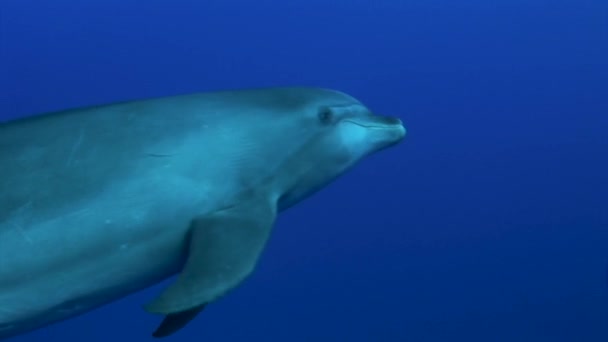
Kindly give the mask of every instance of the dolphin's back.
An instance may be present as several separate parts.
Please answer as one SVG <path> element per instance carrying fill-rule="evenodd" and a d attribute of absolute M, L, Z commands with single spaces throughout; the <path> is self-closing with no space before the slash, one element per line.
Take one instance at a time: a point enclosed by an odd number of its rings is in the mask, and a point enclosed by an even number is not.
<path fill-rule="evenodd" d="M 35 212 L 37 206 L 52 210 L 54 204 L 68 203 L 83 197 L 93 196 L 108 186 L 111 182 L 127 172 L 139 172 L 138 168 L 147 166 L 141 159 L 160 158 L 171 150 L 158 150 L 153 147 L 164 144 L 170 146 L 173 139 L 179 139 L 188 131 L 196 128 L 198 117 L 170 108 L 173 97 L 70 110 L 17 120 L 0 124 L 0 211 L 0 224 L 21 207 L 26 205 Z"/>
<path fill-rule="evenodd" d="M 5 123 L 0 126 L 0 199 L 0 224 L 27 205 L 29 211 L 38 212 L 43 208 L 52 210 L 53 204 L 67 203 L 79 197 L 88 196 L 87 192 L 95 191 L 103 187 L 105 182 L 115 177 L 121 168 L 121 159 L 125 159 L 129 139 L 122 129 L 117 130 L 115 124 L 110 124 L 111 119 L 105 110 L 105 116 L 97 108 L 56 113 Z M 126 112 L 125 106 L 117 106 L 111 116 Z M 105 160 L 112 159 L 114 163 L 101 163 Z"/>

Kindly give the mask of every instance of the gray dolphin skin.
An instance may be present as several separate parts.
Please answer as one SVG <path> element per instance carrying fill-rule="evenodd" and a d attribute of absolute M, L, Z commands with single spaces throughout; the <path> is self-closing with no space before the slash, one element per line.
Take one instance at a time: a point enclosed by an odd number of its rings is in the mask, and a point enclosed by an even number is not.
<path fill-rule="evenodd" d="M 165 337 L 181 329 L 205 307 L 241 284 L 254 269 L 269 237 L 277 214 L 319 190 L 368 155 L 398 143 L 406 134 L 400 119 L 375 115 L 355 98 L 340 92 L 321 88 L 288 87 L 202 93 L 152 99 L 70 110 L 0 123 L 0 338 L 15 336 L 83 313 L 148 287 L 177 274 L 176 280 L 144 308 L 148 311 L 165 317 L 152 336 Z"/>

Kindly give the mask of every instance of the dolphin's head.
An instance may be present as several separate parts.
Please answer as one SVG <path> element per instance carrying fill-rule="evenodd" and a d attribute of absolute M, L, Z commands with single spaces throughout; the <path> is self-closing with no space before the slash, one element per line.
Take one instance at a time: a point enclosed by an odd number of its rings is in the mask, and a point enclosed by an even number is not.
<path fill-rule="evenodd" d="M 291 154 L 285 161 L 282 176 L 281 195 L 279 201 L 279 208 L 284 209 L 298 202 L 330 182 L 353 166 L 364 157 L 398 143 L 404 138 L 406 131 L 401 121 L 393 117 L 375 115 L 364 105 L 350 96 L 340 92 L 322 89 L 308 90 L 306 98 L 300 109 L 289 114 L 291 120 L 297 123 L 297 127 L 292 125 L 288 136 L 298 137 L 299 144 L 291 150 Z"/>

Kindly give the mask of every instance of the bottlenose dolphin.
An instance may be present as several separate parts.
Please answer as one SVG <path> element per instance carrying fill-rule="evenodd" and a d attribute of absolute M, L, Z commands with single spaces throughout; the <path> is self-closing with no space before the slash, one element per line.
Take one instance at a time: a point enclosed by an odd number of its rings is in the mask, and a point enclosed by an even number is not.
<path fill-rule="evenodd" d="M 183 327 L 207 305 L 236 287 L 252 272 L 269 236 L 277 214 L 319 190 L 367 155 L 398 143 L 406 134 L 400 119 L 375 115 L 355 98 L 338 91 L 316 88 L 294 87 L 212 92 L 158 98 L 63 111 L 0 123 L 0 338 L 14 336 L 85 312 L 179 274 L 175 281 L 145 308 L 148 312 L 165 315 L 164 319 L 153 335 L 157 337 L 167 336 Z"/>

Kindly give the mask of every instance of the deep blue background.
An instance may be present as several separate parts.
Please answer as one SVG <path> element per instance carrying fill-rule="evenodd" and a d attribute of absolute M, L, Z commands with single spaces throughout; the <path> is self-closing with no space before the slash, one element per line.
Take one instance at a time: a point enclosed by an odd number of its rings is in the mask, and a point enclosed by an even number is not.
<path fill-rule="evenodd" d="M 172 341 L 608 341 L 608 2 L 604 0 L 498 0 L 494 1 L 418 0 L 365 1 L 261 0 L 86 1 L 0 0 L 0 115 L 9 118 L 77 106 L 198 91 L 280 85 L 312 85 L 336 88 L 355 95 L 377 112 L 401 116 L 409 130 L 403 144 L 372 157 L 325 190 L 282 215 L 255 275 L 236 291 L 210 307 Z M 158 286 L 90 313 L 15 339 L 20 342 L 54 339 L 65 341 L 147 341 L 159 318 L 145 313 L 140 306 L 160 292 Z"/>

